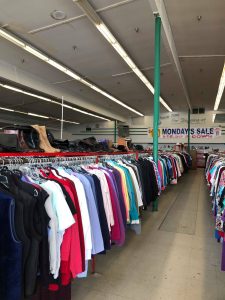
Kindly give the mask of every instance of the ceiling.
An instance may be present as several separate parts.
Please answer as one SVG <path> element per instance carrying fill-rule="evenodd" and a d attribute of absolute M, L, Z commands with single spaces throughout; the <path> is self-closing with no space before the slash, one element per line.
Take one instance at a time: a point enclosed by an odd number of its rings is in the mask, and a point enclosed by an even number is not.
<path fill-rule="evenodd" d="M 33 45 L 63 64 L 69 67 L 125 103 L 146 115 L 151 115 L 153 111 L 153 96 L 146 87 L 102 36 L 79 8 L 72 0 L 50 0 L 46 1 L 22 0 L 0 0 L 0 24 L 5 25 L 5 29 L 10 31 Z M 184 79 L 192 107 L 203 107 L 209 110 L 213 109 L 225 57 L 225 0 L 191 0 L 187 1 L 171 0 L 164 1 Z M 91 0 L 90 3 L 99 14 L 102 19 L 147 78 L 154 84 L 154 18 L 150 4 L 151 0 Z M 21 84 L 21 74 L 27 74 L 43 82 L 57 92 L 58 98 L 66 93 L 68 100 L 76 106 L 80 106 L 110 118 L 107 111 L 121 118 L 135 117 L 135 114 L 69 77 L 0 37 L 0 63 L 4 63 L 11 68 L 14 80 Z M 183 88 L 177 72 L 163 43 L 161 50 L 161 95 L 174 111 L 184 111 L 188 109 Z M 59 107 L 34 98 L 0 88 L 0 106 L 15 107 L 21 110 L 60 118 L 61 111 Z M 65 109 L 65 119 L 82 123 L 100 120 L 93 117 Z M 62 10 L 67 14 L 64 23 L 54 20 L 50 14 L 55 10 Z M 225 110 L 225 92 L 219 108 Z M 57 127 L 60 123 L 50 121 L 50 125 Z M 161 106 L 161 112 L 167 111 Z M 39 121 L 38 117 L 30 121 Z M 79 104 L 73 96 L 80 100 Z M 46 123 L 50 120 L 40 120 Z M 1 72 L 0 76 L 5 77 Z"/>

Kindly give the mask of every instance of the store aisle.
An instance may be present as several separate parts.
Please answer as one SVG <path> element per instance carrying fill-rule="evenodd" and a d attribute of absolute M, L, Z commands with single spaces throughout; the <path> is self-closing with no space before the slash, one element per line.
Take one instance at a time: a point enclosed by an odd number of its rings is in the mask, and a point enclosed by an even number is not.
<path fill-rule="evenodd" d="M 142 228 L 142 234 L 138 236 L 131 231 L 127 234 L 126 245 L 121 248 L 116 247 L 106 255 L 98 256 L 96 269 L 102 276 L 90 276 L 86 279 L 77 279 L 73 282 L 72 293 L 74 300 L 121 300 L 126 299 L 145 300 L 191 300 L 225 300 L 225 273 L 220 272 L 221 245 L 216 242 L 213 236 L 213 221 L 210 209 L 210 200 L 202 169 L 195 171 L 190 171 L 180 179 L 178 185 L 169 187 L 160 198 L 160 209 L 158 213 L 145 212 Z"/>

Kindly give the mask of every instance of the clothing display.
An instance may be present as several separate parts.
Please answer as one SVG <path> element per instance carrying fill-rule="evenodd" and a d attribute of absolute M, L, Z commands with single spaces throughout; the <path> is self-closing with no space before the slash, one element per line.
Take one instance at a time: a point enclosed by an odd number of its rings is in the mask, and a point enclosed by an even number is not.
<path fill-rule="evenodd" d="M 215 154 L 209 154 L 206 164 L 206 179 L 208 183 L 210 190 L 210 195 L 212 198 L 212 206 L 213 214 L 215 218 L 215 237 L 218 241 L 222 243 L 222 251 L 221 270 L 225 272 L 225 228 L 224 224 L 225 218 L 225 157 L 221 155 Z"/>
<path fill-rule="evenodd" d="M 137 160 L 134 154 L 100 157 L 96 164 L 96 156 L 86 159 L 71 157 L 47 159 L 48 161 L 32 158 L 21 164 L 16 163 L 3 167 L 0 171 L 0 221 L 2 234 L 0 240 L 0 299 L 11 300 L 29 299 L 34 300 L 57 299 L 69 299 L 71 279 L 78 277 L 87 277 L 88 263 L 94 255 L 105 253 L 115 245 L 121 246 L 126 242 L 126 228 L 136 229 L 141 227 L 141 211 L 148 208 L 159 196 L 169 183 L 176 184 L 179 177 L 189 168 L 191 162 L 189 154 L 166 152 L 159 155 L 158 168 L 149 153 L 142 153 Z M 11 284 L 13 288 L 8 288 Z"/>

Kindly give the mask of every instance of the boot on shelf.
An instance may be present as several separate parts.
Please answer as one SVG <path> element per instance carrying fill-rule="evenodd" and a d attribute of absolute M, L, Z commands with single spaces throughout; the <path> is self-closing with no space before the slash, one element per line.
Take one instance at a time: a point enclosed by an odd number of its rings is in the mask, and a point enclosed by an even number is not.
<path fill-rule="evenodd" d="M 39 147 L 45 151 L 45 152 L 49 153 L 60 152 L 60 150 L 52 147 L 49 142 L 48 138 L 47 137 L 46 128 L 45 126 L 33 125 L 31 126 L 35 129 L 36 129 L 39 134 L 39 138 L 40 142 Z"/>
<path fill-rule="evenodd" d="M 39 126 L 40 130 L 41 128 L 42 134 L 42 135 L 46 144 L 47 144 L 50 149 L 51 147 L 52 152 L 60 152 L 60 149 L 59 149 L 52 147 L 47 136 L 46 127 L 47 126 Z"/>

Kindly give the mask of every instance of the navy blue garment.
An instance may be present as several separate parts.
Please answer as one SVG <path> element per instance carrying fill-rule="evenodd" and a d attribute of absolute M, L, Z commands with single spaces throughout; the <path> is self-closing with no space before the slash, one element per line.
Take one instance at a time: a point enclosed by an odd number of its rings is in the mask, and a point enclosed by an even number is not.
<path fill-rule="evenodd" d="M 4 193 L 0 191 L 0 300 L 17 300 L 21 299 L 22 293 L 22 243 L 19 241 L 17 239 L 14 226 L 14 220 L 15 202 L 13 198 Z"/>
<path fill-rule="evenodd" d="M 110 234 L 109 232 L 107 220 L 105 212 L 103 200 L 101 187 L 100 182 L 97 176 L 96 175 L 92 175 L 93 180 L 94 180 L 96 195 L 96 199 L 98 203 L 99 217 L 100 224 L 103 240 L 104 244 L 104 248 L 105 250 L 109 250 L 111 249 Z"/>
<path fill-rule="evenodd" d="M 123 221 L 124 225 L 125 229 L 127 224 L 126 215 L 126 209 L 124 200 L 123 195 L 121 180 L 121 176 L 119 171 L 117 169 L 113 168 L 113 178 L 115 185 L 116 191 L 118 196 L 119 202 L 120 207 Z"/>

